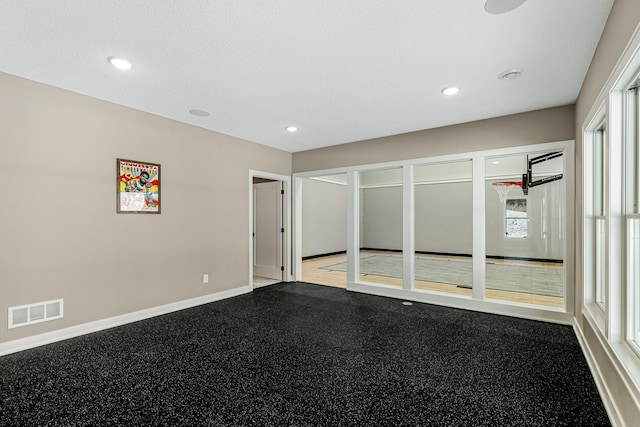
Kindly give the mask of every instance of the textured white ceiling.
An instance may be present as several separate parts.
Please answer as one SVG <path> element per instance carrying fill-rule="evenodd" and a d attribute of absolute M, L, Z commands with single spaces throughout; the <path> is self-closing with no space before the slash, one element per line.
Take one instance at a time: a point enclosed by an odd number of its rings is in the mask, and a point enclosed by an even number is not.
<path fill-rule="evenodd" d="M 173 0 L 28 0 L 4 0 L 0 9 L 0 71 L 12 74 L 292 152 L 573 103 L 579 91 L 612 4 L 614 0 L 530 0 L 508 14 L 492 15 L 484 11 L 484 0 Z M 115 69 L 107 61 L 108 56 L 123 56 L 134 64 L 126 73 Z M 500 82 L 496 76 L 510 68 L 523 68 L 522 78 Z M 447 98 L 439 91 L 450 84 L 460 87 L 459 95 Z M 193 117 L 190 108 L 211 111 L 210 117 Z M 285 131 L 287 124 L 299 127 L 294 135 Z"/>

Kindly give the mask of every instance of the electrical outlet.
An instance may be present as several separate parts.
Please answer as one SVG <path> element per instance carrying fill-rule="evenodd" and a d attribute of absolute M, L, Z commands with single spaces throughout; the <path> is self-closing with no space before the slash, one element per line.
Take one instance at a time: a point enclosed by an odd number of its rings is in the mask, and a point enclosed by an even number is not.
<path fill-rule="evenodd" d="M 209 282 L 209 278 L 208 274 L 204 274 L 203 277 L 203 283 L 205 283 L 205 284 Z"/>

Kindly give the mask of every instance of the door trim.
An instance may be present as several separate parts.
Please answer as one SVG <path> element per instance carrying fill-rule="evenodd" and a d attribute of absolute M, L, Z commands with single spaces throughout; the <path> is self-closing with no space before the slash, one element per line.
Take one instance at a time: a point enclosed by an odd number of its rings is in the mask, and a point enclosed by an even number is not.
<path fill-rule="evenodd" d="M 254 179 L 253 189 L 254 193 L 253 220 L 253 270 L 254 276 L 274 279 L 279 281 L 283 280 L 284 250 L 284 198 L 282 192 L 284 186 L 282 181 L 273 180 L 258 182 Z"/>
<path fill-rule="evenodd" d="M 292 281 L 291 264 L 291 247 L 291 177 L 267 172 L 250 169 L 249 172 L 248 195 L 249 203 L 248 228 L 248 249 L 249 247 L 248 268 L 249 274 L 248 281 L 250 288 L 254 290 L 253 275 L 253 256 L 254 258 L 253 237 L 254 206 L 253 195 L 253 178 L 261 178 L 280 181 L 284 184 L 284 197 L 285 201 L 284 205 L 283 214 L 284 230 L 283 249 L 284 281 Z"/>

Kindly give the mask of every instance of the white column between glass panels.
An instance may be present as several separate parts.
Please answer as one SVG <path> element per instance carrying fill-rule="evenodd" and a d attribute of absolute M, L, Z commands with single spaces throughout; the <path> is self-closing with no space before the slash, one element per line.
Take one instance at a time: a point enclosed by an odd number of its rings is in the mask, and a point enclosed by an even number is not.
<path fill-rule="evenodd" d="M 486 235 L 485 218 L 485 158 L 475 154 L 472 160 L 473 203 L 472 214 L 473 240 L 472 263 L 473 267 L 472 298 L 478 300 L 483 300 L 485 296 L 486 247 L 485 242 Z"/>
<path fill-rule="evenodd" d="M 347 262 L 347 288 L 350 283 L 354 283 L 359 280 L 360 273 L 359 272 L 360 259 L 359 252 L 360 248 L 359 217 L 360 209 L 359 180 L 359 175 L 357 171 L 349 171 L 347 174 Z"/>
<path fill-rule="evenodd" d="M 403 168 L 403 281 L 402 288 L 406 290 L 410 290 L 414 289 L 415 277 L 415 203 L 414 178 L 414 165 L 405 165 Z"/>
<path fill-rule="evenodd" d="M 302 281 L 302 202 L 302 193 L 303 179 L 298 177 L 294 177 L 293 184 L 293 201 L 294 205 L 293 212 L 294 217 L 293 220 L 293 228 L 294 226 L 293 236 L 294 240 L 293 245 L 294 252 L 293 257 L 295 263 L 294 268 L 294 281 Z"/>

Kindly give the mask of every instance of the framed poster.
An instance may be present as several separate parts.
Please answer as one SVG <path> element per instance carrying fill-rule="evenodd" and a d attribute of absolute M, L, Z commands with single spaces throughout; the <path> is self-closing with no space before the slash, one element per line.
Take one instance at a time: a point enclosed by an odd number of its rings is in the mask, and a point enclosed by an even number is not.
<path fill-rule="evenodd" d="M 160 214 L 161 210 L 160 197 L 161 184 L 160 181 L 160 165 L 158 164 L 123 159 L 117 158 L 117 213 L 153 213 Z"/>

